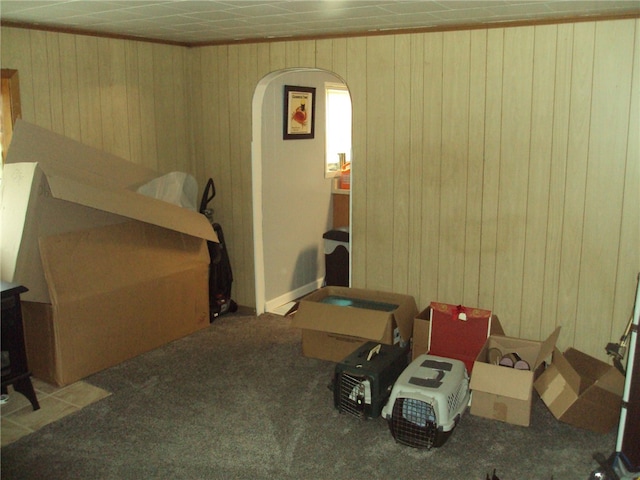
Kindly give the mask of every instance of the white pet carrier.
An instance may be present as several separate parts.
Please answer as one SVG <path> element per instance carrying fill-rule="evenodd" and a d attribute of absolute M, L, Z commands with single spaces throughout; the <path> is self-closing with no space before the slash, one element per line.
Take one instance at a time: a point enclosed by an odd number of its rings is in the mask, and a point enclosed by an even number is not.
<path fill-rule="evenodd" d="M 468 405 L 470 396 L 468 375 L 464 363 L 458 360 L 424 354 L 419 356 L 404 370 L 395 383 L 388 401 L 382 411 L 382 417 L 386 419 L 392 435 L 398 443 L 418 448 L 440 447 L 448 438 L 459 421 Z"/>

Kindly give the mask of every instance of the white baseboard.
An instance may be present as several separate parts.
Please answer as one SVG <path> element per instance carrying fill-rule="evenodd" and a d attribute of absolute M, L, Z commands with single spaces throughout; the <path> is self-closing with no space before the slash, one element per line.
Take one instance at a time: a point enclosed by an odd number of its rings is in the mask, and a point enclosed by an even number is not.
<path fill-rule="evenodd" d="M 275 313 L 283 316 L 293 305 L 295 300 L 303 296 L 308 294 L 321 287 L 324 280 L 325 279 L 321 278 L 300 287 L 292 291 L 286 293 L 278 297 L 265 302 L 265 311 L 269 313 Z"/>

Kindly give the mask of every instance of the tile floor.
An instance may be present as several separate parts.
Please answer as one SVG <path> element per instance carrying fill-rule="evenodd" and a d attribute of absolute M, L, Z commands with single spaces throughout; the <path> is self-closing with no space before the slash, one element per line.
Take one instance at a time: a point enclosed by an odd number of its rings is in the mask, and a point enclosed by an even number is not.
<path fill-rule="evenodd" d="M 111 393 L 82 381 L 63 387 L 54 386 L 32 377 L 33 384 L 41 409 L 34 411 L 26 397 L 9 387 L 9 401 L 1 405 L 1 445 L 5 446 L 23 436 L 33 432 L 42 427 L 97 401 L 110 395 Z"/>

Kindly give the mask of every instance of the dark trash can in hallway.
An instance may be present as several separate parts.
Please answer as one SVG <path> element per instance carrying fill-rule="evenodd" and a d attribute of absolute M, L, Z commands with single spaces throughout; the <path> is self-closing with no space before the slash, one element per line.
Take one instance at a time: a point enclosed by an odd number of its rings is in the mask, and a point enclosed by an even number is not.
<path fill-rule="evenodd" d="M 328 231 L 323 236 L 324 240 L 325 260 L 325 286 L 349 286 L 349 264 L 350 248 L 348 228 L 341 228 Z"/>

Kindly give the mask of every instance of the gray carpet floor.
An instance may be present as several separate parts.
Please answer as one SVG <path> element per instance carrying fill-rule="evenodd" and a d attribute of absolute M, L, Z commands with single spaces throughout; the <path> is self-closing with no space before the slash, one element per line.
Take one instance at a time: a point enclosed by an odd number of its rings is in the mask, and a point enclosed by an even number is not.
<path fill-rule="evenodd" d="M 495 470 L 499 480 L 587 480 L 591 471 L 598 466 L 591 456 L 598 452 L 608 456 L 615 448 L 616 431 L 601 435 L 558 422 L 538 398 L 534 403 L 531 427 L 519 427 L 466 414 L 442 448 L 419 450 L 396 443 L 382 418 L 363 421 L 336 411 L 329 386 L 336 364 L 301 356 L 300 331 L 290 327 L 289 319 L 267 314 L 259 317 L 232 315 L 219 318 L 210 327 L 85 379 L 89 383 L 108 390 L 112 395 L 1 449 L 1 479 L 21 479 L 370 479 L 484 480 Z"/>

